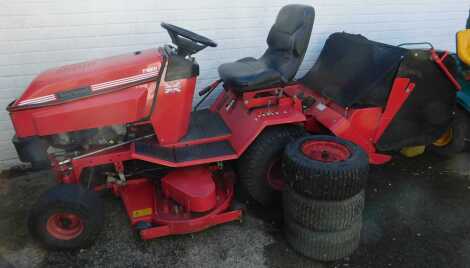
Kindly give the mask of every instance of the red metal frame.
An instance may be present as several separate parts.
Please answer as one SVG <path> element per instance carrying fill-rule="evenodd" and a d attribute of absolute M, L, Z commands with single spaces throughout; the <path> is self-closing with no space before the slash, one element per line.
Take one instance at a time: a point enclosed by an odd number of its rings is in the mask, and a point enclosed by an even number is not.
<path fill-rule="evenodd" d="M 233 93 L 230 89 L 221 94 L 213 104 L 211 110 L 218 112 L 232 132 L 228 140 L 236 152 L 236 158 L 240 157 L 248 147 L 265 128 L 270 126 L 286 124 L 302 124 L 306 119 L 302 109 L 301 101 L 295 97 L 288 97 L 283 96 L 278 99 L 277 104 L 269 105 L 263 105 L 262 102 L 267 100 L 246 99 L 246 95 L 242 98 Z M 258 103 L 250 109 L 247 109 L 246 102 L 253 103 Z"/>
<path fill-rule="evenodd" d="M 431 56 L 432 58 L 439 67 L 444 73 L 446 76 L 456 88 L 459 92 L 462 88 L 462 87 L 455 77 L 451 74 L 447 67 L 444 63 L 445 60 L 449 54 L 448 50 L 447 52 L 446 50 L 443 55 L 442 54 L 441 58 L 433 47 L 431 50 Z"/>

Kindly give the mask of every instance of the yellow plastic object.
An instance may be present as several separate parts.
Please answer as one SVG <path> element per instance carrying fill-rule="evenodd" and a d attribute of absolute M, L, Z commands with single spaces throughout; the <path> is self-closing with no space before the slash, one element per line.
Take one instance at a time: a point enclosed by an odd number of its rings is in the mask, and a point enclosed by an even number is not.
<path fill-rule="evenodd" d="M 438 147 L 442 147 L 447 145 L 452 142 L 453 136 L 453 130 L 454 129 L 450 128 L 439 138 L 432 144 Z"/>
<path fill-rule="evenodd" d="M 418 156 L 424 153 L 425 151 L 425 145 L 421 145 L 419 146 L 405 147 L 401 149 L 400 153 L 406 157 L 411 158 Z"/>
<path fill-rule="evenodd" d="M 466 29 L 468 30 L 464 30 L 457 33 L 457 52 L 458 56 L 462 62 L 463 62 L 467 65 L 470 65 L 470 29 Z"/>

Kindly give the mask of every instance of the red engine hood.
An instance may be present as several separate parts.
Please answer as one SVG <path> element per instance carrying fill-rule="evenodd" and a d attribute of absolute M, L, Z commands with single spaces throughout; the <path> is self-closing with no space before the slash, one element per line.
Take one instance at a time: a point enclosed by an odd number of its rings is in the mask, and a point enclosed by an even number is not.
<path fill-rule="evenodd" d="M 163 57 L 158 49 L 149 49 L 143 51 L 100 59 L 96 60 L 64 66 L 48 70 L 42 73 L 35 78 L 20 98 L 16 100 L 14 106 L 25 106 L 43 104 L 52 101 L 58 101 L 57 93 L 68 91 L 76 89 L 86 88 L 92 91 L 97 91 L 141 81 L 157 76 L 162 64 Z"/>

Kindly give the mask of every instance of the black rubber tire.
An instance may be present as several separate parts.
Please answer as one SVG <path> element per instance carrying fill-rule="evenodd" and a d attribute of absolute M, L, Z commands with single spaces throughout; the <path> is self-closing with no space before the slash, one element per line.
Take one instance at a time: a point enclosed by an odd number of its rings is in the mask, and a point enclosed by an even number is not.
<path fill-rule="evenodd" d="M 303 227 L 296 223 L 292 219 L 286 218 L 284 225 L 284 232 L 287 241 L 294 250 L 307 257 L 320 261 L 335 261 L 349 256 L 358 248 L 360 241 L 360 236 L 362 225 L 362 220 L 355 223 L 348 229 L 335 232 L 317 232 Z"/>
<path fill-rule="evenodd" d="M 283 193 L 283 201 L 284 217 L 289 218 L 304 227 L 312 230 L 325 232 L 332 231 L 338 231 L 350 228 L 354 223 L 361 220 L 364 207 L 365 195 L 364 190 L 352 197 L 342 201 L 318 201 L 306 198 L 297 193 L 289 187 L 286 187 Z"/>
<path fill-rule="evenodd" d="M 369 171 L 368 156 L 360 147 L 348 141 L 333 136 L 315 135 L 301 138 L 289 144 L 288 145 L 283 156 L 282 165 L 285 180 L 296 192 L 315 200 L 338 201 L 347 199 L 357 194 L 365 188 Z M 344 146 L 350 151 L 350 157 L 344 161 L 330 162 L 329 163 L 311 159 L 302 152 L 301 147 L 304 143 L 311 140 L 335 142 Z"/>
<path fill-rule="evenodd" d="M 300 127 L 292 125 L 279 126 L 266 128 L 256 139 L 237 162 L 237 172 L 244 190 L 249 194 L 252 199 L 264 206 L 271 206 L 276 200 L 280 200 L 281 192 L 277 191 L 270 186 L 267 181 L 267 173 L 270 163 L 276 158 L 281 158 L 284 150 L 287 144 L 304 135 L 305 131 Z"/>
<path fill-rule="evenodd" d="M 79 185 L 71 185 L 61 184 L 50 189 L 42 195 L 30 212 L 28 222 L 28 226 L 32 236 L 47 248 L 54 250 L 70 250 L 86 248 L 93 244 L 100 233 L 104 223 L 104 213 L 103 202 L 97 193 L 86 189 Z M 67 212 L 77 214 L 84 224 L 84 228 L 81 234 L 70 240 L 58 239 L 51 235 L 47 230 L 47 222 L 50 216 L 58 212 Z"/>
<path fill-rule="evenodd" d="M 432 152 L 440 156 L 447 157 L 463 152 L 466 148 L 466 139 L 468 138 L 470 131 L 470 126 L 469 117 L 466 112 L 461 108 L 457 108 L 455 114 L 454 118 L 449 128 L 452 129 L 452 140 L 447 145 L 441 146 L 437 146 L 433 144 L 429 145 Z"/>

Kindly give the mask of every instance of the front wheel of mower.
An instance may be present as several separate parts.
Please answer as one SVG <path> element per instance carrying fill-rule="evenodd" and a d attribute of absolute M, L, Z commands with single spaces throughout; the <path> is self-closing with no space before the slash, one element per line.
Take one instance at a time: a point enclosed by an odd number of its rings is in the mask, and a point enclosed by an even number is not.
<path fill-rule="evenodd" d="M 435 154 L 446 157 L 451 156 L 464 151 L 466 148 L 466 140 L 470 130 L 470 125 L 468 116 L 466 111 L 460 108 L 459 107 L 456 111 L 454 118 L 450 126 L 443 134 L 443 135 L 432 144 L 431 143 L 430 148 Z"/>
<path fill-rule="evenodd" d="M 70 185 L 62 184 L 52 188 L 42 195 L 30 213 L 28 221 L 29 229 L 33 237 L 49 249 L 58 250 L 68 250 L 79 249 L 88 247 L 95 241 L 102 229 L 104 222 L 104 215 L 103 202 L 95 192 L 86 189 L 79 185 Z"/>
<path fill-rule="evenodd" d="M 262 205 L 267 206 L 272 205 L 276 199 L 280 199 L 282 190 L 284 185 L 284 181 L 282 177 L 281 164 L 280 162 L 283 150 L 287 144 L 306 134 L 303 129 L 299 127 L 291 125 L 280 126 L 267 128 L 261 133 L 237 162 L 237 171 L 244 191 L 248 193 L 250 197 Z"/>

